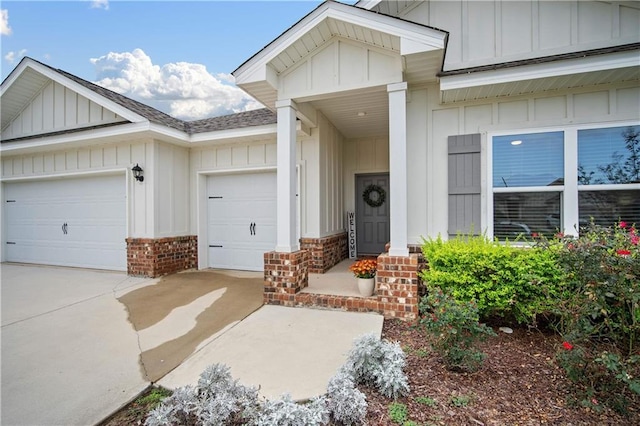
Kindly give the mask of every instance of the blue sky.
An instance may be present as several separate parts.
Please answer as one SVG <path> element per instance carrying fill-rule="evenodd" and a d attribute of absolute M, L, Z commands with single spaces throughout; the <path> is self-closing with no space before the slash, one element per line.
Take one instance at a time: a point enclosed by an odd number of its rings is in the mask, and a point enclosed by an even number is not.
<path fill-rule="evenodd" d="M 322 2 L 317 0 L 201 1 L 136 1 L 99 0 L 95 1 L 1 1 L 1 76 L 3 81 L 25 55 L 148 104 L 182 119 L 197 119 L 256 108 L 261 106 L 234 86 L 230 73 L 240 65 Z M 355 4 L 355 0 L 347 0 L 342 3 Z"/>

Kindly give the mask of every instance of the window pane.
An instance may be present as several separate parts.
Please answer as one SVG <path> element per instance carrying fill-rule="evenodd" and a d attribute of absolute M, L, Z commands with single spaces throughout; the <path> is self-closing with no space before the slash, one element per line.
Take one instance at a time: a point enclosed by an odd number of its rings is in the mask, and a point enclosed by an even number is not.
<path fill-rule="evenodd" d="M 579 191 L 578 203 L 579 205 L 579 218 L 581 226 L 589 223 L 592 217 L 595 224 L 606 226 L 610 226 L 619 221 L 624 221 L 630 224 L 635 224 L 640 225 L 640 190 L 617 190 L 615 191 Z"/>
<path fill-rule="evenodd" d="M 493 137 L 493 187 L 514 187 L 564 185 L 564 163 L 563 132 L 549 132 L 547 133 L 525 134 Z"/>
<path fill-rule="evenodd" d="M 611 184 L 640 183 L 640 126 L 626 126 L 613 128 L 584 130 L 578 131 L 578 181 L 580 185 Z"/>
<path fill-rule="evenodd" d="M 533 233 L 550 236 L 562 229 L 561 216 L 561 192 L 533 192 L 531 193 L 494 193 L 494 236 L 502 240 L 506 238 L 513 240 L 520 234 L 528 238 Z"/>

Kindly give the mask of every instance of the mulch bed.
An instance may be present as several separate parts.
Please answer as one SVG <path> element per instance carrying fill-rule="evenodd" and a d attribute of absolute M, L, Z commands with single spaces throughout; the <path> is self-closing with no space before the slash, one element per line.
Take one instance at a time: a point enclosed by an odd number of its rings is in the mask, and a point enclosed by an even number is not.
<path fill-rule="evenodd" d="M 408 418 L 420 425 L 633 425 L 640 425 L 640 406 L 630 406 L 628 418 L 605 408 L 599 412 L 570 403 L 570 388 L 572 384 L 553 360 L 557 345 L 561 343 L 556 335 L 535 330 L 514 329 L 512 334 L 503 333 L 494 328 L 498 334 L 482 344 L 480 349 L 488 355 L 481 370 L 474 373 L 457 373 L 448 371 L 437 355 L 431 352 L 425 335 L 418 329 L 400 321 L 384 320 L 383 337 L 389 340 L 399 342 L 407 355 L 407 369 L 412 395 L 397 400 L 408 407 Z M 367 396 L 369 407 L 367 418 L 370 425 L 398 425 L 389 418 L 389 400 L 370 389 L 362 388 Z M 422 403 L 417 401 L 421 396 L 435 400 L 435 405 Z"/>
<path fill-rule="evenodd" d="M 384 320 L 383 338 L 392 341 L 398 341 L 407 355 L 407 370 L 412 394 L 395 401 L 407 406 L 407 420 L 413 421 L 412 425 L 493 425 L 561 425 L 566 426 L 589 425 L 640 425 L 640 405 L 630 405 L 628 417 L 604 408 L 598 412 L 570 402 L 570 389 L 572 385 L 554 359 L 556 348 L 561 343 L 556 335 L 535 330 L 514 329 L 512 335 L 497 331 L 498 335 L 487 340 L 481 346 L 487 357 L 480 371 L 473 373 L 457 373 L 448 371 L 436 354 L 432 353 L 425 334 L 418 328 L 397 320 Z M 393 401 L 381 396 L 373 389 L 360 387 L 367 397 L 368 405 L 367 423 L 372 426 L 399 425 L 390 419 L 389 406 Z M 100 426 L 113 426 L 143 424 L 146 414 L 145 406 L 135 402 L 121 410 Z"/>

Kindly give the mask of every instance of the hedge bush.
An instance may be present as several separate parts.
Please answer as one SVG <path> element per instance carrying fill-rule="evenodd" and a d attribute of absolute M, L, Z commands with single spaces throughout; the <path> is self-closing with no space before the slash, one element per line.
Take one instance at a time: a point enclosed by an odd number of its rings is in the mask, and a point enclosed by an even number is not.
<path fill-rule="evenodd" d="M 504 317 L 522 324 L 536 324 L 537 316 L 552 312 L 556 302 L 561 298 L 564 291 L 564 273 L 558 262 L 558 254 L 561 244 L 548 244 L 543 247 L 539 246 L 519 247 L 491 240 L 484 236 L 457 237 L 444 242 L 440 236 L 437 238 L 423 239 L 422 250 L 429 268 L 421 272 L 420 276 L 430 290 L 437 287 L 452 294 L 454 298 L 460 301 L 475 301 L 481 318 Z"/>
<path fill-rule="evenodd" d="M 558 349 L 557 358 L 571 380 L 579 385 L 573 389 L 579 402 L 594 409 L 605 405 L 624 413 L 630 401 L 640 399 L 640 236 L 635 226 L 620 222 L 611 228 L 593 224 L 582 229 L 579 239 L 564 238 L 559 260 L 566 272 L 568 288 L 572 291 L 557 304 L 558 321 L 557 328 L 564 341 Z"/>

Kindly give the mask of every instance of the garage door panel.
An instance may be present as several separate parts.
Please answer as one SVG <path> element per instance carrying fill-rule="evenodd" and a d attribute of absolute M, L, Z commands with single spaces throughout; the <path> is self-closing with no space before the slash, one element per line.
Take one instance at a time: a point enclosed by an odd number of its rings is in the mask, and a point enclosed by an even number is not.
<path fill-rule="evenodd" d="M 13 244 L 7 244 L 7 261 L 105 269 L 126 270 L 126 197 L 124 176 L 115 176 L 89 177 L 43 181 L 32 181 L 5 184 L 5 193 L 6 241 Z"/>
<path fill-rule="evenodd" d="M 211 176 L 208 180 L 208 222 L 209 248 L 209 266 L 215 268 L 249 270 L 263 270 L 263 253 L 274 250 L 276 242 L 276 174 L 272 173 L 258 173 Z"/>

